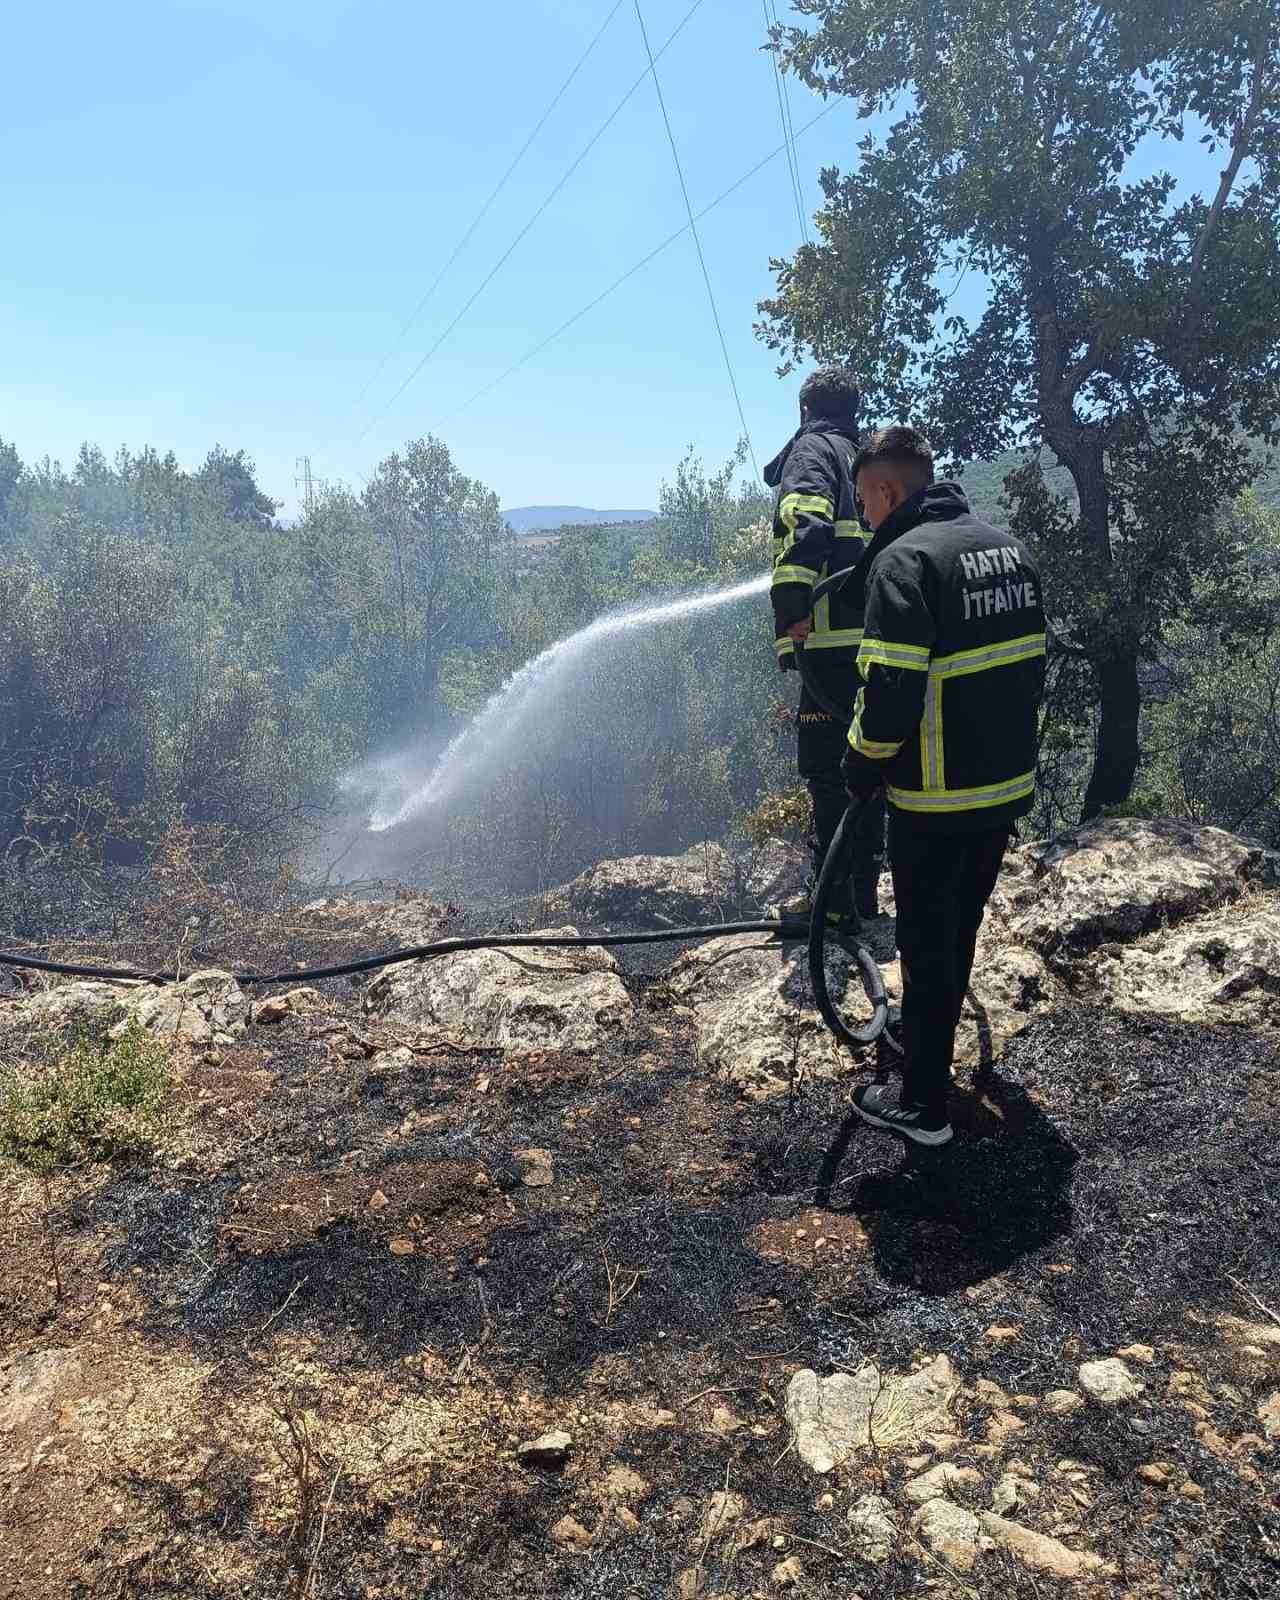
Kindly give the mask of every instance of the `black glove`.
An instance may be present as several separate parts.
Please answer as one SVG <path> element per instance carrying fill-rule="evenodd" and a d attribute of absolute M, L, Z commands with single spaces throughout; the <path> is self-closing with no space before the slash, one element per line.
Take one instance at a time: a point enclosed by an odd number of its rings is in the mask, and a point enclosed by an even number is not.
<path fill-rule="evenodd" d="M 779 670 L 784 671 L 798 671 L 798 664 L 796 660 L 795 650 L 782 652 L 778 658 Z"/>
<path fill-rule="evenodd" d="M 883 785 L 884 773 L 848 751 L 842 759 L 841 768 L 846 790 L 852 802 L 861 803 L 869 798 Z"/>

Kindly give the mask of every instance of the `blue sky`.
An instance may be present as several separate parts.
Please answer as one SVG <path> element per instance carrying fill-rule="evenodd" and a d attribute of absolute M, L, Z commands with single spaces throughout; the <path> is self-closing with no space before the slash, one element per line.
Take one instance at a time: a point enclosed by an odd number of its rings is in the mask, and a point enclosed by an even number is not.
<path fill-rule="evenodd" d="M 540 355 L 470 406 L 468 400 L 686 220 L 652 84 L 646 81 L 448 339 L 396 401 L 393 396 L 646 65 L 632 2 L 626 1 L 485 221 L 406 335 L 407 320 L 614 1 L 498 0 L 483 9 L 425 0 L 126 0 L 120 8 L 74 0 L 59 6 L 15 8 L 4 24 L 8 66 L 0 122 L 7 157 L 0 182 L 9 239 L 0 261 L 0 433 L 27 457 L 73 458 L 81 440 L 169 449 L 194 466 L 216 441 L 254 456 L 264 488 L 293 508 L 296 457 L 309 454 L 317 477 L 354 484 L 402 440 L 432 431 L 447 441 L 460 467 L 496 489 L 504 502 L 648 506 L 689 443 L 712 464 L 729 454 L 740 430 L 691 240 L 682 238 Z M 658 66 L 695 209 L 707 203 L 781 142 L 760 0 L 705 0 Z M 763 463 L 793 425 L 795 380 L 778 381 L 773 356 L 751 333 L 757 301 L 773 287 L 768 258 L 794 249 L 799 229 L 781 156 L 701 224 L 703 243 L 758 459 Z M 821 165 L 850 163 L 857 129 L 852 107 L 839 103 L 798 145 L 805 197 L 814 209 Z M 692 0 L 643 0 L 655 50 L 688 11 Z M 824 104 L 792 82 L 796 129 Z"/>

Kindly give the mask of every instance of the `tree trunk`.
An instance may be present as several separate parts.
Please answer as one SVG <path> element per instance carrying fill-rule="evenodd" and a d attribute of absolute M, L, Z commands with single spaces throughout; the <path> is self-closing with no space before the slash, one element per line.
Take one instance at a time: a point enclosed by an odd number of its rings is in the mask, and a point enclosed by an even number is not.
<path fill-rule="evenodd" d="M 1139 756 L 1138 734 L 1140 701 L 1137 651 L 1130 645 L 1121 645 L 1092 663 L 1100 700 L 1100 725 L 1093 766 L 1082 809 L 1082 820 L 1087 821 L 1099 815 L 1105 806 L 1124 803 L 1131 794 Z"/>

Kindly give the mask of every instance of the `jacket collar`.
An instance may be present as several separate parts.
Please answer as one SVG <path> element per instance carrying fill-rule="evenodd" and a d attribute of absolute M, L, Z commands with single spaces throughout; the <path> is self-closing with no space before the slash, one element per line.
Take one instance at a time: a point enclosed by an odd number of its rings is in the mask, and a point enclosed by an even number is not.
<path fill-rule="evenodd" d="M 859 441 L 859 434 L 852 425 L 838 420 L 817 418 L 802 425 L 774 458 L 764 468 L 763 475 L 765 483 L 770 487 L 777 487 L 790 452 L 801 437 L 811 433 L 834 434 L 842 436 L 857 445 Z"/>
<path fill-rule="evenodd" d="M 879 552 L 908 532 L 926 523 L 948 521 L 970 514 L 969 504 L 961 487 L 954 482 L 942 481 L 930 485 L 903 503 L 880 525 L 867 548 L 866 559 L 867 566 Z"/>

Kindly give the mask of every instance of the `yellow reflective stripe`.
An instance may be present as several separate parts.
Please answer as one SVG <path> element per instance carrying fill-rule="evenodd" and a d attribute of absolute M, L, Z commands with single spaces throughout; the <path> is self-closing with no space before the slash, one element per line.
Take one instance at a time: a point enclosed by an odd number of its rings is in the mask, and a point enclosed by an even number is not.
<path fill-rule="evenodd" d="M 831 632 L 830 615 L 830 594 L 821 596 L 814 609 L 814 635 L 828 636 Z"/>
<path fill-rule="evenodd" d="M 858 658 L 858 665 L 860 670 L 869 665 L 882 665 L 888 667 L 900 667 L 916 670 L 929 670 L 930 652 L 927 647 L 888 642 L 877 639 L 864 639 Z"/>
<path fill-rule="evenodd" d="M 839 648 L 855 648 L 862 639 L 862 629 L 828 629 L 819 632 L 815 630 L 806 642 L 806 649 Z"/>
<path fill-rule="evenodd" d="M 824 496 L 794 493 L 784 496 L 779 503 L 777 513 L 779 519 L 793 536 L 799 514 L 806 511 L 815 513 L 831 521 L 834 516 L 834 508 L 831 501 Z"/>
<path fill-rule="evenodd" d="M 802 583 L 810 588 L 817 582 L 817 574 L 811 569 L 794 565 L 783 564 L 774 568 L 773 577 L 773 586 L 789 583 Z"/>
<path fill-rule="evenodd" d="M 949 812 L 975 810 L 1007 804 L 1026 797 L 1034 791 L 1035 773 L 1031 772 L 1002 783 L 965 789 L 945 790 L 935 792 L 898 789 L 892 786 L 887 787 L 888 798 L 901 809 L 917 812 Z"/>
<path fill-rule="evenodd" d="M 934 659 L 930 666 L 931 677 L 951 677 L 969 674 L 1038 657 L 1045 654 L 1046 640 L 1043 632 Z"/>
<path fill-rule="evenodd" d="M 774 640 L 775 653 L 782 654 L 793 651 L 795 646 L 795 641 L 790 637 L 785 635 Z"/>
<path fill-rule="evenodd" d="M 872 759 L 880 760 L 891 758 L 902 748 L 902 742 L 895 743 L 869 740 L 862 733 L 861 723 L 865 702 L 865 689 L 860 689 L 856 697 L 854 718 L 848 736 L 848 743 L 855 751 Z"/>
<path fill-rule="evenodd" d="M 856 520 L 841 519 L 835 522 L 835 537 L 840 538 L 854 538 L 865 541 L 871 539 L 871 534 L 863 529 Z"/>
<path fill-rule="evenodd" d="M 941 696 L 942 680 L 931 674 L 927 686 L 924 711 L 920 724 L 921 768 L 925 791 L 945 790 L 945 775 Z"/>

